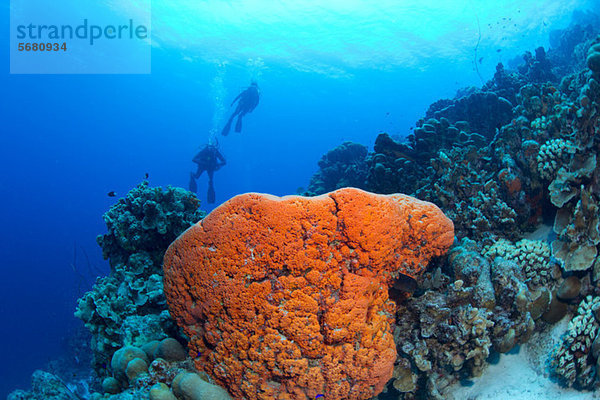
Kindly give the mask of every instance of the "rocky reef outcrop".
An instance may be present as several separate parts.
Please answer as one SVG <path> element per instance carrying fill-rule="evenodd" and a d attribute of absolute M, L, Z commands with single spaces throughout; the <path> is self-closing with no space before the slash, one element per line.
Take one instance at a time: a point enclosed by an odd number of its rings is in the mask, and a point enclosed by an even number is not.
<path fill-rule="evenodd" d="M 199 201 L 194 194 L 179 188 L 150 188 L 147 182 L 142 182 L 114 205 L 104 216 L 108 232 L 97 239 L 105 258 L 109 259 L 111 270 L 109 276 L 99 278 L 93 288 L 79 300 L 75 315 L 83 321 L 92 334 L 91 348 L 94 353 L 94 368 L 101 377 L 105 375 L 113 352 L 125 345 L 139 346 L 151 340 L 160 340 L 170 336 L 178 336 L 177 329 L 169 315 L 163 291 L 162 274 L 162 258 L 169 244 L 181 233 L 202 218 L 203 214 L 199 209 Z"/>
<path fill-rule="evenodd" d="M 452 248 L 446 258 L 438 260 L 435 270 L 426 274 L 411 297 L 407 297 L 398 292 L 397 322 L 394 332 L 399 355 L 394 370 L 394 377 L 387 390 L 405 399 L 422 398 L 442 399 L 447 398 L 445 391 L 451 384 L 480 375 L 486 366 L 491 353 L 507 353 L 519 344 L 525 343 L 535 331 L 539 331 L 549 324 L 545 314 L 551 309 L 551 292 L 561 280 L 559 265 L 549 259 L 549 249 L 543 242 L 531 241 L 514 245 L 504 241 L 505 250 L 494 247 L 481 248 L 475 241 L 464 239 Z M 533 268 L 549 272 L 542 283 L 528 278 Z"/>
<path fill-rule="evenodd" d="M 344 142 L 339 146 L 325 154 L 318 163 L 319 169 L 317 173 L 312 177 L 305 195 L 313 196 L 330 192 L 345 187 L 351 187 L 364 188 L 368 168 L 365 159 L 367 155 L 368 151 L 366 147 L 360 144 L 351 142 Z"/>
<path fill-rule="evenodd" d="M 399 357 L 395 367 L 393 383 L 385 389 L 406 398 L 444 398 L 444 390 L 450 383 L 480 374 L 489 354 L 505 352 L 566 316 L 575 315 L 559 349 L 548 357 L 549 366 L 561 383 L 580 389 L 598 388 L 597 365 L 598 352 L 591 351 L 597 334 L 596 299 L 599 294 L 600 265 L 598 249 L 600 245 L 598 163 L 600 128 L 600 38 L 595 39 L 588 30 L 575 27 L 554 38 L 559 47 L 547 51 L 541 48 L 524 55 L 525 63 L 517 70 L 507 70 L 499 63 L 494 77 L 480 89 L 472 89 L 433 104 L 412 134 L 399 141 L 384 133 L 377 137 L 373 151 L 366 156 L 368 167 L 366 189 L 378 193 L 406 193 L 438 205 L 454 223 L 456 235 L 461 241 L 446 259 L 436 260 L 435 269 L 427 273 L 425 281 L 416 282 L 413 296 L 397 295 L 398 310 L 395 334 Z M 543 241 L 525 238 L 542 224 L 550 225 L 552 230 Z"/>

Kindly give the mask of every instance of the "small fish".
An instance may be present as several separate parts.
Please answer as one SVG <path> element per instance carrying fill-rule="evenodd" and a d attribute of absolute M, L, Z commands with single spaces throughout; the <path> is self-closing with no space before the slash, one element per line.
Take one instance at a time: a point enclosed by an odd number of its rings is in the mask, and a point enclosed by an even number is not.
<path fill-rule="evenodd" d="M 546 26 L 547 26 L 547 24 L 544 20 L 543 25 Z"/>
<path fill-rule="evenodd" d="M 499 53 L 503 50 L 500 49 L 495 50 Z"/>
<path fill-rule="evenodd" d="M 483 57 L 480 57 L 478 61 L 480 65 L 482 63 L 483 59 Z"/>
<path fill-rule="evenodd" d="M 147 171 L 144 176 L 144 179 L 148 179 L 149 178 L 149 174 Z"/>
<path fill-rule="evenodd" d="M 107 193 L 108 197 L 115 197 L 117 195 L 115 191 L 111 191 Z"/>
<path fill-rule="evenodd" d="M 203 353 L 199 352 L 197 354 L 197 358 L 200 358 L 202 354 Z"/>
<path fill-rule="evenodd" d="M 324 398 L 324 395 L 323 394 L 319 394 L 314 398 L 316 399 L 320 398 Z"/>

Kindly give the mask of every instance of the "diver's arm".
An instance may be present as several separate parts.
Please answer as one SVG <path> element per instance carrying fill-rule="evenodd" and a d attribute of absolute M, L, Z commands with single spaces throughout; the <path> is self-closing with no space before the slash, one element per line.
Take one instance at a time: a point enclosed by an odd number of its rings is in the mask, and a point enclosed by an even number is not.
<path fill-rule="evenodd" d="M 201 162 L 202 158 L 202 152 L 200 152 L 196 154 L 192 160 L 193 163 L 199 164 Z"/>
<path fill-rule="evenodd" d="M 217 152 L 216 156 L 219 167 L 224 166 L 226 163 L 226 161 L 222 154 L 219 152 Z"/>
<path fill-rule="evenodd" d="M 244 92 L 243 92 L 239 94 L 232 102 L 230 106 L 233 106 L 234 103 L 239 100 Z"/>
<path fill-rule="evenodd" d="M 204 164 L 207 157 L 208 147 L 204 147 L 203 149 L 196 154 L 192 160 L 194 163 L 199 164 Z"/>

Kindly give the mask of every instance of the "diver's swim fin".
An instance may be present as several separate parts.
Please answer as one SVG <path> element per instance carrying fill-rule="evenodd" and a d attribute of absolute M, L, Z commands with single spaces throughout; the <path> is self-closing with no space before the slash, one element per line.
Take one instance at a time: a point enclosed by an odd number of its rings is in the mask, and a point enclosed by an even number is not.
<path fill-rule="evenodd" d="M 214 187 L 211 181 L 209 184 L 207 194 L 207 200 L 208 204 L 214 204 L 215 202 L 215 196 L 216 198 Z"/>
<path fill-rule="evenodd" d="M 224 127 L 221 133 L 223 136 L 227 136 L 229 133 L 231 128 L 231 124 L 233 119 L 233 114 L 232 116 L 228 121 Z"/>
<path fill-rule="evenodd" d="M 193 173 L 190 173 L 189 190 L 194 193 L 198 192 L 197 191 L 197 184 Z"/>
<path fill-rule="evenodd" d="M 235 127 L 235 132 L 241 132 L 242 128 L 242 115 L 238 116 L 237 121 Z"/>

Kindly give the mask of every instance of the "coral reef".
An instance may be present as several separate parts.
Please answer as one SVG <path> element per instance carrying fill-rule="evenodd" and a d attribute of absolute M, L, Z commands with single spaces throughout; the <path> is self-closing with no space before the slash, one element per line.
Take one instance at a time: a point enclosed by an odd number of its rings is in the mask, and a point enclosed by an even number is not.
<path fill-rule="evenodd" d="M 368 166 L 367 189 L 379 193 L 406 193 L 437 204 L 454 223 L 457 236 L 465 239 L 452 252 L 447 263 L 443 261 L 420 282 L 413 297 L 398 295 L 396 338 L 399 356 L 388 391 L 401 392 L 400 398 L 444 398 L 443 390 L 450 382 L 479 374 L 491 349 L 502 353 L 527 340 L 532 332 L 560 320 L 572 311 L 573 304 L 586 295 L 596 295 L 600 272 L 598 253 L 600 238 L 597 154 L 599 150 L 600 124 L 600 38 L 592 40 L 592 28 L 576 26 L 555 34 L 551 50 L 540 48 L 523 56 L 525 63 L 516 71 L 508 71 L 499 63 L 493 79 L 480 90 L 471 89 L 457 93 L 454 99 L 440 100 L 432 105 L 413 133 L 403 141 L 396 141 L 386 134 L 378 135 L 373 153 L 366 156 Z M 580 388 L 592 388 L 596 384 L 595 365 L 600 348 L 597 344 L 595 353 L 587 350 L 595 339 L 588 333 L 597 331 L 597 323 L 589 315 L 590 304 L 583 302 L 587 317 L 580 315 L 572 325 L 557 360 L 557 374 L 568 384 Z M 556 237 L 551 246 L 544 242 L 523 239 L 524 234 L 553 216 Z M 467 237 L 477 240 L 479 244 L 468 241 Z"/>
<path fill-rule="evenodd" d="M 368 151 L 366 147 L 360 144 L 349 142 L 344 142 L 339 146 L 325 154 L 318 163 L 320 169 L 312 176 L 306 195 L 312 196 L 327 193 L 343 187 L 351 187 L 364 188 L 367 171 L 367 166 L 365 160 Z"/>
<path fill-rule="evenodd" d="M 580 304 L 577 310 L 577 315 L 570 321 L 568 329 L 555 353 L 552 357 L 551 363 L 554 372 L 566 386 L 574 386 L 580 389 L 592 389 L 596 379 L 598 352 L 598 339 L 600 308 L 600 297 L 587 296 Z M 593 345 L 597 346 L 593 352 Z"/>
<path fill-rule="evenodd" d="M 485 139 L 478 134 L 467 134 L 468 124 L 464 122 L 452 125 L 443 120 L 428 120 L 427 126 L 437 133 L 434 137 L 446 137 L 436 142 L 430 141 L 422 147 L 431 151 L 418 153 L 410 143 L 403 144 L 392 141 L 385 133 L 377 138 L 374 154 L 368 157 L 371 167 L 368 179 L 368 190 L 380 193 L 390 193 L 403 192 L 439 205 L 454 223 L 459 237 L 467 236 L 477 238 L 490 233 L 502 233 L 510 237 L 517 237 L 520 232 L 519 228 L 528 222 L 525 215 L 516 213 L 515 206 L 527 202 L 525 197 L 521 192 L 521 178 L 515 175 L 509 168 L 501 169 L 496 167 L 494 158 L 486 154 Z M 421 131 L 416 131 L 414 137 L 409 139 L 416 143 Z"/>
<path fill-rule="evenodd" d="M 525 86 L 528 83 L 525 77 L 519 74 L 519 73 L 507 71 L 502 63 L 498 63 L 496 67 L 496 71 L 492 79 L 485 84 L 482 89 L 485 92 L 494 92 L 500 97 L 507 99 L 513 105 L 517 103 L 517 95 L 521 87 Z"/>
<path fill-rule="evenodd" d="M 54 375 L 37 369 L 32 376 L 32 390 L 30 391 L 17 390 L 11 393 L 7 398 L 7 400 L 79 400 L 80 398 L 71 391 L 64 382 Z"/>
<path fill-rule="evenodd" d="M 169 316 L 162 288 L 162 258 L 168 246 L 179 234 L 202 218 L 198 199 L 192 193 L 179 188 L 150 188 L 145 180 L 116 203 L 104 216 L 108 232 L 98 237 L 98 243 L 102 246 L 104 257 L 110 259 L 111 271 L 109 276 L 98 279 L 92 290 L 88 292 L 79 300 L 75 315 L 83 321 L 92 334 L 91 346 L 94 353 L 94 367 L 101 378 L 106 374 L 106 368 L 115 350 L 125 345 L 139 346 L 152 340 L 159 340 L 177 334 L 177 328 Z"/>
<path fill-rule="evenodd" d="M 568 205 L 558 210 L 554 225 L 554 230 L 558 235 L 558 239 L 553 242 L 552 246 L 553 254 L 564 261 L 566 271 L 579 271 L 589 269 L 594 263 L 598 254 L 597 246 L 600 242 L 600 230 L 599 207 L 596 199 L 589 189 L 581 189 L 581 197 L 577 203 Z"/>
<path fill-rule="evenodd" d="M 556 178 L 558 170 L 566 163 L 569 161 L 569 155 L 575 153 L 576 149 L 570 141 L 558 138 L 560 139 L 552 139 L 541 145 L 537 156 L 538 168 L 538 172 L 543 179 L 549 180 L 553 180 Z"/>
<path fill-rule="evenodd" d="M 600 42 L 599 44 L 592 45 L 588 51 L 587 60 L 586 58 L 587 65 L 591 71 L 595 74 L 600 74 Z"/>
<path fill-rule="evenodd" d="M 547 243 L 541 241 L 537 241 L 525 239 L 521 240 L 514 244 L 505 239 L 501 239 L 484 249 L 484 255 L 492 260 L 496 257 L 501 257 L 509 261 L 515 262 L 519 266 L 525 277 L 529 287 L 537 287 L 541 286 L 548 287 L 550 283 L 557 274 L 555 270 L 561 266 L 551 256 L 551 250 Z"/>
<path fill-rule="evenodd" d="M 414 191 L 414 187 L 419 177 L 423 175 L 419 163 L 416 158 L 416 151 L 410 142 L 400 143 L 393 140 L 389 135 L 384 133 L 379 135 L 376 139 L 374 149 L 374 153 L 368 156 L 367 161 L 369 168 L 369 173 L 367 179 L 367 188 L 373 192 L 385 194 L 398 193 L 410 193 Z"/>
<path fill-rule="evenodd" d="M 478 133 L 484 137 L 489 141 L 494 137 L 497 129 L 510 122 L 512 118 L 513 106 L 506 98 L 499 96 L 494 92 L 487 92 L 477 91 L 454 100 L 448 105 L 441 109 L 430 108 L 427 112 L 425 118 L 429 119 L 431 118 L 440 119 L 444 117 L 452 123 L 456 123 L 459 121 L 466 121 L 469 125 L 472 132 Z"/>
<path fill-rule="evenodd" d="M 562 77 L 582 69 L 585 67 L 585 55 L 590 43 L 596 36 L 598 29 L 598 21 L 589 20 L 584 22 L 580 22 L 562 30 L 551 31 L 549 36 L 551 47 L 548 52 L 547 56 L 553 67 L 553 72 L 555 76 Z"/>
<path fill-rule="evenodd" d="M 559 169 L 555 178 L 548 187 L 552 203 L 559 208 L 555 218 L 554 229 L 558 236 L 552 247 L 553 254 L 565 262 L 565 269 L 569 271 L 587 270 L 594 266 L 598 252 L 597 247 L 600 242 L 597 186 L 598 176 L 597 155 L 599 148 L 600 125 L 598 121 L 600 113 L 600 85 L 597 80 L 599 71 L 594 71 L 593 57 L 600 48 L 600 44 L 594 44 L 589 48 L 587 62 L 591 70 L 590 74 L 579 74 L 579 78 L 573 78 L 569 81 L 579 86 L 579 90 L 572 90 L 577 97 L 578 109 L 570 124 L 571 131 L 570 137 L 576 150 L 571 158 Z M 593 274 L 598 277 L 596 269 Z"/>
<path fill-rule="evenodd" d="M 556 80 L 556 76 L 552 73 L 552 66 L 546 56 L 546 50 L 542 47 L 535 48 L 535 55 L 528 51 L 523 56 L 524 63 L 518 69 L 519 73 L 526 77 L 529 82 L 542 83 Z"/>
<path fill-rule="evenodd" d="M 160 274 L 164 252 L 169 245 L 179 234 L 199 220 L 203 215 L 199 208 L 200 202 L 192 193 L 180 188 L 174 188 L 169 186 L 165 189 L 158 187 L 150 188 L 147 181 L 143 181 L 115 204 L 110 209 L 103 217 L 108 230 L 106 234 L 98 236 L 97 240 L 103 251 L 104 258 L 109 260 L 111 267 L 115 268 L 118 264 L 127 264 L 131 273 L 139 273 L 146 269 Z"/>
<path fill-rule="evenodd" d="M 191 361 L 186 355 L 180 343 L 172 338 L 167 338 L 159 342 L 149 342 L 140 348 L 132 346 L 125 346 L 114 352 L 110 365 L 110 372 L 112 376 L 105 378 L 102 385 L 103 395 L 96 393 L 91 394 L 91 399 L 100 398 L 112 400 L 148 398 L 156 400 L 200 400 L 204 399 L 225 400 L 231 399 L 225 390 L 218 386 L 214 385 L 205 373 L 197 374 Z M 158 356 L 165 354 L 170 357 L 164 358 Z"/>
<path fill-rule="evenodd" d="M 402 195 L 376 195 L 356 189 L 340 189 L 327 195 L 311 198 L 292 196 L 283 198 L 254 194 L 240 195 L 223 204 L 177 239 L 166 252 L 164 261 L 165 291 L 172 315 L 190 338 L 189 347 L 198 369 L 206 371 L 236 398 L 263 399 L 308 399 L 324 394 L 330 399 L 368 399 L 378 394 L 392 376 L 396 353 L 392 331 L 395 304 L 388 299 L 388 288 L 399 274 L 417 277 L 431 257 L 442 255 L 454 241 L 453 225 L 436 206 Z"/>
<path fill-rule="evenodd" d="M 419 121 L 418 128 L 401 143 L 382 133 L 377 139 L 374 153 L 367 156 L 369 167 L 366 189 L 380 193 L 407 193 L 439 205 L 454 222 L 458 236 L 481 239 L 491 235 L 517 240 L 557 207 L 564 210 L 561 217 L 574 213 L 578 203 L 584 196 L 582 189 L 595 182 L 600 86 L 594 73 L 583 71 L 563 77 L 559 85 L 547 82 L 531 83 L 531 79 L 516 72 L 507 72 L 499 65 L 494 79 L 485 86 L 485 102 L 480 91 L 471 92 L 452 101 L 439 102 L 431 107 L 426 117 L 437 117 Z M 574 269 L 587 269 L 595 259 L 590 249 L 598 244 L 592 232 L 581 232 L 582 226 L 572 234 L 564 231 L 565 223 L 559 223 L 557 233 L 561 242 L 571 253 L 577 248 L 586 255 L 585 267 L 576 260 Z M 510 113 L 498 113 L 509 117 L 498 117 L 493 127 L 482 128 L 471 111 L 460 113 L 456 110 L 459 104 L 480 104 L 474 100 L 478 95 L 482 103 L 499 102 L 509 107 L 502 94 L 511 100 Z M 589 43 L 588 59 L 593 60 L 599 45 Z M 596 202 L 595 194 L 590 194 L 591 202 L 582 202 L 580 208 Z M 557 247 L 554 254 L 560 257 L 564 253 Z"/>
<path fill-rule="evenodd" d="M 540 317 L 548 308 L 550 299 L 546 292 L 546 298 L 540 300 L 542 293 L 528 287 L 524 269 L 513 261 L 499 257 L 489 260 L 490 250 L 482 250 L 475 241 L 464 239 L 451 249 L 448 257 L 434 273 L 428 274 L 413 297 L 400 296 L 397 300 L 397 322 L 394 332 L 399 355 L 392 382 L 388 389 L 400 392 L 405 399 L 420 398 L 444 399 L 444 389 L 458 380 L 480 375 L 491 352 L 507 353 L 518 344 L 526 342 L 535 329 L 545 326 Z"/>
<path fill-rule="evenodd" d="M 214 383 L 225 385 L 235 398 L 262 399 L 366 399 L 375 396 L 410 400 L 420 398 L 445 399 L 450 384 L 480 375 L 493 353 L 505 353 L 567 316 L 573 319 L 548 363 L 561 384 L 583 390 L 597 389 L 600 366 L 600 259 L 600 185 L 597 155 L 600 149 L 600 41 L 593 26 L 577 25 L 551 35 L 552 48 L 526 52 L 512 71 L 498 63 L 494 77 L 481 88 L 460 89 L 454 98 L 435 101 L 410 135 L 398 140 L 383 132 L 377 137 L 371 154 L 364 146 L 348 141 L 324 155 L 306 193 L 317 196 L 349 185 L 382 194 L 378 196 L 349 188 L 311 199 L 296 197 L 278 198 L 253 194 L 233 198 L 176 240 L 166 253 L 164 297 L 162 259 L 172 241 L 203 217 L 193 194 L 176 188 L 150 188 L 145 181 L 104 214 L 108 232 L 97 239 L 112 270 L 79 300 L 77 313 L 91 333 L 98 392 L 81 394 L 58 373 L 34 372 L 32 391 L 14 391 L 8 400 L 133 399 L 169 400 L 230 399 L 228 392 Z M 526 239 L 524 235 L 552 219 L 555 238 L 547 233 L 548 242 Z M 452 227 L 460 240 L 445 257 L 433 258 L 432 269 L 424 269 L 432 257 L 443 254 L 453 241 Z M 392 193 L 407 193 L 430 204 Z M 183 337 L 172 316 L 188 336 Z"/>
<path fill-rule="evenodd" d="M 196 373 L 182 372 L 174 378 L 172 385 L 173 387 L 173 392 L 180 398 L 187 400 L 231 400 L 231 398 L 225 390 L 218 386 L 210 384 L 204 380 Z"/>

